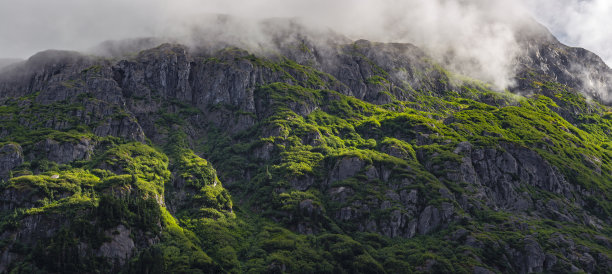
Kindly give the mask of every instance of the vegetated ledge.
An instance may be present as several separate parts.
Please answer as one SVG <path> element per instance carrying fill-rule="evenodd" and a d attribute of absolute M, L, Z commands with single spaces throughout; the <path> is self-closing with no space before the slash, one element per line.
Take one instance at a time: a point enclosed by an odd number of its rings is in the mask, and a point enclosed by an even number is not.
<path fill-rule="evenodd" d="M 476 271 L 527 272 L 581 270 L 588 272 L 604 272 L 611 267 L 610 240 L 610 184 L 612 180 L 611 121 L 609 107 L 587 99 L 570 87 L 532 74 L 533 96 L 494 92 L 475 80 L 451 86 L 453 75 L 431 62 L 403 63 L 384 63 L 404 53 L 390 48 L 385 59 L 373 53 L 389 45 L 361 41 L 334 53 L 345 74 L 321 64 L 314 54 L 301 63 L 289 58 L 266 59 L 234 48 L 200 56 L 179 45 L 162 45 L 121 61 L 96 60 L 80 61 L 62 67 L 57 75 L 43 73 L 35 78 L 41 90 L 22 90 L 18 83 L 10 89 L 23 92 L 1 102 L 0 176 L 5 180 L 0 187 L 2 237 L 0 271 L 91 272 L 102 269 L 129 272 L 472 272 Z M 413 83 L 399 83 L 393 72 L 404 69 Z M 318 51 L 306 42 L 295 48 L 306 54 Z"/>

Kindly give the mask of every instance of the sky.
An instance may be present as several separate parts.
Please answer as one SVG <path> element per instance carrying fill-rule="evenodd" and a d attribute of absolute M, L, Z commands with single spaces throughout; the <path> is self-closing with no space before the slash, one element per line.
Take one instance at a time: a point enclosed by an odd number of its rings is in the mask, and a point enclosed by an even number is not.
<path fill-rule="evenodd" d="M 47 49 L 85 49 L 105 40 L 141 37 L 164 34 L 170 24 L 175 24 L 177 18 L 183 18 L 204 13 L 226 13 L 239 16 L 280 17 L 304 17 L 342 29 L 347 25 L 365 22 L 372 27 L 384 19 L 375 16 L 401 16 L 403 12 L 413 15 L 410 11 L 412 6 L 423 6 L 422 2 L 470 2 L 463 0 L 430 1 L 366 0 L 337 0 L 333 1 L 311 0 L 307 1 L 283 0 L 131 0 L 0 0 L 0 58 L 26 58 L 39 51 Z M 563 42 L 572 46 L 584 47 L 600 55 L 608 64 L 612 64 L 612 15 L 612 0 L 504 0 L 502 1 L 473 1 L 479 6 L 494 5 L 483 9 L 488 11 L 492 8 L 501 13 L 526 11 L 547 27 Z M 439 10 L 454 8 L 452 4 L 439 4 L 422 8 L 425 13 L 444 15 L 448 16 L 451 12 Z M 435 18 L 417 24 L 437 24 Z M 346 21 L 339 23 L 334 21 L 340 19 Z M 441 28 L 439 32 L 444 34 L 445 29 Z M 405 23 L 413 23 L 409 18 Z"/>
<path fill-rule="evenodd" d="M 535 1 L 527 1 L 526 6 L 531 14 L 550 29 L 562 42 L 571 46 L 583 47 L 598 54 L 610 66 L 612 66 L 612 1 L 608 0 L 537 0 Z"/>
<path fill-rule="evenodd" d="M 431 52 L 447 52 L 450 48 L 461 59 L 477 58 L 476 66 L 487 65 L 491 80 L 502 86 L 506 85 L 505 80 L 494 76 L 508 73 L 508 57 L 517 54 L 511 26 L 530 15 L 551 30 L 561 41 L 569 45 L 583 47 L 600 55 L 608 65 L 612 63 L 612 1 L 608 0 L 333 0 L 104 0 L 0 0 L 0 58 L 26 58 L 37 52 L 48 49 L 87 50 L 105 40 L 157 36 L 185 35 L 185 26 L 195 22 L 194 18 L 203 18 L 210 14 L 228 14 L 242 18 L 298 17 L 308 24 L 322 28 L 329 27 L 353 39 L 366 39 L 384 42 L 410 42 L 422 47 L 429 48 Z M 260 31 L 247 24 L 235 27 L 236 36 L 244 36 L 248 39 L 262 39 Z M 465 66 L 465 62 L 461 62 L 463 69 L 478 71 L 478 67 Z"/>
<path fill-rule="evenodd" d="M 369 23 L 383 18 L 371 18 L 388 12 L 395 16 L 403 12 L 410 13 L 411 6 L 424 2 L 467 2 L 463 0 L 432 1 L 354 0 L 337 0 L 333 1 L 311 0 L 307 1 L 283 0 L 125 0 L 0 0 L 0 58 L 25 58 L 39 51 L 47 49 L 85 49 L 105 40 L 150 36 L 162 33 L 174 19 L 205 13 L 226 13 L 241 16 L 282 17 L 304 17 L 330 23 L 333 26 L 342 25 L 332 21 L 339 19 L 346 20 L 343 24 L 357 24 L 361 21 Z M 481 6 L 492 5 L 487 2 L 498 2 L 502 4 L 493 4 L 498 12 L 515 11 L 523 8 L 552 31 L 559 38 L 565 43 L 586 48 L 599 54 L 608 64 L 612 64 L 612 27 L 612 1 L 605 0 L 503 0 L 501 1 L 475 1 Z M 440 11 L 442 5 L 428 7 L 425 12 L 446 15 Z M 420 22 L 434 25 L 437 22 Z M 443 8 L 452 8 L 452 4 Z"/>

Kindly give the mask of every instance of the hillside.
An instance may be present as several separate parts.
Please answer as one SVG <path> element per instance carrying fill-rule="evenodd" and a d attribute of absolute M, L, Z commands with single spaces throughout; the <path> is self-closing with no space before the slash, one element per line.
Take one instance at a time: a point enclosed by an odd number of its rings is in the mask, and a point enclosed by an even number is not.
<path fill-rule="evenodd" d="M 612 267 L 612 109 L 603 94 L 610 94 L 612 72 L 597 56 L 583 49 L 567 47 L 545 32 L 524 36 L 515 87 L 501 92 L 478 80 L 454 73 L 413 45 L 364 41 L 322 44 L 305 37 L 283 41 L 274 53 L 254 54 L 238 47 L 191 48 L 178 44 L 166 44 L 117 57 L 99 57 L 64 51 L 44 51 L 0 74 L 0 272 L 96 273 L 265 272 L 344 273 L 366 272 L 513 273 L 582 271 L 606 274 Z"/>

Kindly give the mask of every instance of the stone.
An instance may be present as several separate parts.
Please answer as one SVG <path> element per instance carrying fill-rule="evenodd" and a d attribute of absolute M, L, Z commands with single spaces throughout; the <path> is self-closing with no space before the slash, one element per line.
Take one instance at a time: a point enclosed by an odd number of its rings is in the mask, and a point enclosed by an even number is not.
<path fill-rule="evenodd" d="M 435 207 L 430 205 L 425 208 L 421 213 L 419 217 L 418 226 L 418 233 L 424 235 L 422 234 L 427 234 L 439 226 L 441 221 L 440 216 L 439 210 Z"/>
<path fill-rule="evenodd" d="M 98 255 L 107 258 L 112 260 L 110 261 L 118 261 L 120 265 L 124 265 L 131 256 L 135 248 L 135 244 L 131 237 L 131 231 L 124 226 L 120 225 L 115 228 L 105 232 L 105 235 L 111 239 L 110 242 L 103 243 L 97 251 Z"/>
<path fill-rule="evenodd" d="M 11 170 L 17 167 L 23 163 L 24 159 L 23 152 L 21 146 L 16 144 L 10 143 L 3 145 L 0 149 L 0 180 L 8 180 Z"/>
<path fill-rule="evenodd" d="M 332 173 L 331 177 L 333 181 L 340 181 L 354 176 L 363 169 L 364 165 L 364 161 L 356 157 L 347 157 L 349 158 L 344 158 L 338 161 Z"/>
<path fill-rule="evenodd" d="M 53 161 L 59 164 L 65 164 L 77 160 L 89 160 L 93 154 L 94 144 L 91 140 L 84 138 L 75 143 L 71 142 L 59 142 L 51 139 L 47 139 L 36 144 L 35 152 L 44 154 L 48 160 Z"/>
<path fill-rule="evenodd" d="M 491 274 L 496 273 L 486 268 L 478 266 L 475 266 L 473 272 L 473 274 Z"/>
<path fill-rule="evenodd" d="M 528 238 L 524 240 L 524 256 L 522 257 L 521 272 L 526 273 L 541 272 L 545 269 L 543 267 L 546 256 L 543 252 L 541 247 L 534 239 Z"/>

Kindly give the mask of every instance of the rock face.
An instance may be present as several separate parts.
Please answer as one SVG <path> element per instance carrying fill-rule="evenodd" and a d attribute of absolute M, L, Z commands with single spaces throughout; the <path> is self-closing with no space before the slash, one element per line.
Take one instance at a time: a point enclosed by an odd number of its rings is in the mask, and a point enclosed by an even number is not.
<path fill-rule="evenodd" d="M 464 159 L 461 172 L 466 181 L 471 182 L 481 187 L 486 187 L 491 190 L 487 195 L 494 195 L 493 200 L 497 207 L 516 210 L 526 210 L 529 205 L 529 198 L 516 192 L 520 185 L 527 185 L 565 196 L 569 199 L 572 198 L 571 187 L 557 169 L 551 165 L 539 155 L 531 150 L 513 145 L 502 145 L 501 147 L 504 151 L 493 149 L 477 149 L 467 153 L 468 157 Z"/>
<path fill-rule="evenodd" d="M 34 149 L 36 155 L 32 155 L 30 158 L 42 157 L 59 164 L 63 164 L 78 160 L 89 160 L 93 153 L 94 145 L 91 140 L 83 138 L 76 143 L 68 142 L 61 143 L 50 139 L 37 143 Z"/>
<path fill-rule="evenodd" d="M 524 273 L 542 272 L 545 259 L 545 255 L 540 246 L 535 240 L 531 239 L 527 239 L 523 242 L 525 244 L 521 267 L 521 272 Z"/>
<path fill-rule="evenodd" d="M 20 146 L 15 144 L 4 144 L 0 149 L 0 180 L 5 180 L 9 178 L 10 172 L 11 170 L 20 165 L 24 162 L 23 152 Z"/>
<path fill-rule="evenodd" d="M 331 180 L 336 181 L 340 181 L 354 176 L 364 168 L 365 164 L 362 160 L 356 157 L 349 158 L 345 158 L 339 161 L 337 165 L 334 168 L 331 175 Z"/>
<path fill-rule="evenodd" d="M 255 248 L 277 257 L 247 259 L 267 266 L 248 270 L 271 269 L 292 272 L 289 264 L 277 254 L 303 254 L 305 244 L 326 245 L 332 242 L 324 237 L 347 238 L 346 246 L 334 246 L 323 255 L 343 261 L 362 260 L 356 268 L 326 270 L 354 272 L 365 266 L 401 266 L 406 260 L 420 265 L 406 265 L 401 271 L 467 272 L 463 262 L 447 267 L 460 258 L 476 273 L 517 272 L 518 273 L 577 270 L 595 272 L 612 267 L 612 261 L 605 251 L 612 247 L 606 233 L 611 225 L 608 183 L 611 177 L 609 109 L 604 105 L 611 72 L 599 58 L 585 51 L 566 47 L 550 36 L 524 36 L 521 44 L 526 52 L 519 59 L 516 93 L 535 94 L 517 99 L 507 94 L 490 92 L 482 84 L 458 78 L 431 61 L 423 50 L 409 44 L 376 43 L 363 40 L 322 44 L 307 38 L 291 39 L 272 56 L 253 55 L 246 50 L 230 47 L 214 52 L 169 43 L 145 49 L 127 58 L 96 59 L 75 52 L 45 51 L 0 73 L 0 207 L 3 227 L 0 244 L 0 273 L 29 258 L 16 242 L 36 246 L 40 240 L 52 247 L 54 242 L 78 239 L 62 250 L 77 251 L 75 256 L 98 258 L 116 272 L 137 261 L 136 256 L 189 258 L 202 266 L 209 255 L 231 262 L 224 254 L 244 242 L 264 242 Z M 200 156 L 181 154 L 190 148 L 219 165 L 221 179 L 231 184 L 242 210 L 275 222 L 264 228 L 259 223 L 242 231 L 249 233 L 224 234 L 226 230 L 241 227 L 232 209 L 231 195 L 220 184 L 216 171 Z M 201 262 L 179 252 L 175 243 L 163 243 L 164 252 L 149 248 L 169 237 L 204 255 Z M 527 123 L 541 116 L 535 127 L 512 129 L 503 119 L 511 118 Z M 514 109 L 518 114 L 498 119 L 498 125 L 492 115 L 505 108 Z M 163 221 L 155 209 L 181 217 Z M 34 174 L 11 179 L 14 169 L 24 167 L 23 174 Z M 576 92 L 580 88 L 600 103 L 590 102 Z M 278 232 L 291 236 L 290 240 L 280 240 L 270 235 Z M 208 242 L 226 241 L 222 250 Z M 586 168 L 594 178 L 582 179 Z M 102 228 L 106 218 L 114 222 Z M 113 51 L 124 52 L 123 45 Z"/>
<path fill-rule="evenodd" d="M 123 266 L 129 258 L 131 258 L 136 247 L 131 237 L 131 231 L 121 224 L 111 231 L 106 231 L 106 236 L 112 239 L 110 242 L 106 242 L 102 244 L 98 250 L 98 256 L 111 259 L 116 262 L 118 267 Z"/>
<path fill-rule="evenodd" d="M 533 75 L 540 75 L 548 77 L 553 80 L 581 91 L 592 97 L 608 102 L 612 102 L 612 79 L 610 76 L 612 71 L 603 61 L 599 56 L 587 50 L 580 48 L 573 48 L 565 46 L 549 33 L 545 32 L 533 33 L 522 38 L 521 42 L 522 46 L 525 50 L 525 54 L 520 57 L 518 62 L 520 74 L 515 78 L 519 81 L 516 89 L 524 92 L 528 92 L 534 88 L 529 82 Z"/>
<path fill-rule="evenodd" d="M 1 76 L 0 87 L 3 91 L 0 98 L 5 98 L 22 96 L 25 91 L 27 93 L 37 91 L 46 90 L 48 86 L 56 84 L 68 79 L 69 76 L 79 72 L 92 62 L 90 59 L 76 52 L 48 50 L 43 52 L 38 53 L 29 58 L 23 65 L 16 66 L 9 70 L 4 71 Z"/>

